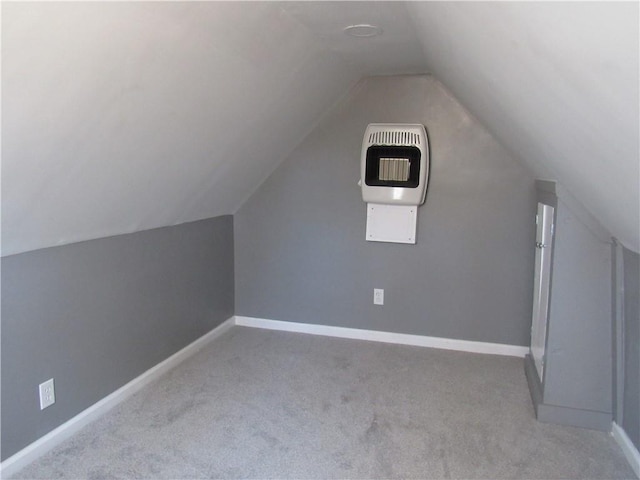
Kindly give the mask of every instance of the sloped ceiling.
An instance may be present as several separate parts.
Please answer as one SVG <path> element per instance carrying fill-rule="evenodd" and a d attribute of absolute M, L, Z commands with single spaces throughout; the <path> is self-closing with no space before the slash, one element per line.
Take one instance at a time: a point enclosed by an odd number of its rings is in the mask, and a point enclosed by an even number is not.
<path fill-rule="evenodd" d="M 640 244 L 638 218 L 638 4 L 525 3 L 391 2 L 66 2 L 2 3 L 2 255 L 7 255 L 55 245 L 169 225 L 234 212 L 358 79 L 366 75 L 433 72 L 502 142 L 543 177 L 560 180 L 615 235 L 636 252 Z M 385 33 L 370 39 L 347 37 L 342 29 L 354 23 L 376 23 Z"/>
<path fill-rule="evenodd" d="M 505 146 L 522 159 L 542 178 L 558 180 L 620 241 L 635 251 L 640 250 L 639 67 L 639 2 L 616 3 L 612 2 L 417 2 L 408 4 L 424 49 L 426 63 L 434 73 L 475 116 L 479 118 Z"/>

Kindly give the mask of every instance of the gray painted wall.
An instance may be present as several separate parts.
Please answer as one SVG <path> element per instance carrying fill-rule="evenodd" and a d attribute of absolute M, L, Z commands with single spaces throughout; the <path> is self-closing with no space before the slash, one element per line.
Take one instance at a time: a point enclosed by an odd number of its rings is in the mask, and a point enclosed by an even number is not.
<path fill-rule="evenodd" d="M 566 192 L 560 191 L 556 215 L 548 331 L 544 385 L 544 404 L 611 414 L 612 410 L 611 386 L 612 382 L 611 319 L 611 243 L 609 234 L 592 219 L 587 220 L 588 215 Z"/>
<path fill-rule="evenodd" d="M 606 430 L 610 429 L 613 409 L 612 388 L 612 305 L 612 279 L 614 275 L 610 234 L 564 187 L 548 181 L 537 181 L 538 201 L 555 207 L 555 212 L 550 293 L 544 377 L 541 385 L 533 365 L 525 365 L 538 419 L 542 421 Z"/>
<path fill-rule="evenodd" d="M 624 287 L 624 379 L 622 427 L 638 449 L 640 449 L 640 316 L 639 300 L 640 292 L 640 255 L 629 250 L 623 248 Z"/>
<path fill-rule="evenodd" d="M 532 295 L 535 228 L 531 212 L 535 210 L 534 179 L 529 171 L 511 156 L 433 77 L 424 76 L 364 78 L 259 188 L 235 215 L 236 283 L 236 315 L 291 321 L 519 345 L 529 344 Z M 358 187 L 361 141 L 368 122 L 423 123 L 430 137 L 431 176 L 425 204 L 419 208 L 417 245 L 405 245 L 365 242 L 366 207 Z M 373 306 L 373 288 L 385 288 L 385 306 Z"/>
<path fill-rule="evenodd" d="M 186 224 L 40 250 L 2 258 L 2 399 L 2 460 L 8 457 L 209 331 L 231 316 L 234 310 L 233 217 L 225 216 Z M 56 403 L 43 411 L 39 410 L 38 384 L 52 377 L 55 379 Z"/>

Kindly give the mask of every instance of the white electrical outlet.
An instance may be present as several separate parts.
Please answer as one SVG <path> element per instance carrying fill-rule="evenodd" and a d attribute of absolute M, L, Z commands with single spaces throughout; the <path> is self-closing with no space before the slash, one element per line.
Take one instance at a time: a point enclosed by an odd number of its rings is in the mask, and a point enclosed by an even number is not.
<path fill-rule="evenodd" d="M 39 385 L 40 407 L 41 411 L 46 408 L 55 403 L 55 397 L 54 382 L 53 378 L 44 382 Z"/>
<path fill-rule="evenodd" d="M 376 289 L 378 288 L 374 289 L 374 304 L 379 305 L 384 305 L 384 289 Z"/>

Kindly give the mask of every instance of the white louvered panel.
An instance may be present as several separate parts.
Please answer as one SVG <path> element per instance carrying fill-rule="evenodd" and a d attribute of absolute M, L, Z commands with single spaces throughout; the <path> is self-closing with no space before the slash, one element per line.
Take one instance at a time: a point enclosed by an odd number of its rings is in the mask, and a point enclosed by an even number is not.
<path fill-rule="evenodd" d="M 369 134 L 368 141 L 369 145 L 420 145 L 420 135 L 410 132 L 377 131 Z"/>
<path fill-rule="evenodd" d="M 381 124 L 369 124 L 365 133 L 361 153 L 361 179 L 362 197 L 365 202 L 374 204 L 393 205 L 418 206 L 424 203 L 429 175 L 429 160 L 428 139 L 425 127 L 419 124 Z M 412 171 L 412 163 L 414 155 L 420 163 L 417 172 L 417 186 L 410 188 L 406 186 Z M 367 185 L 367 178 L 378 181 Z M 408 152 L 414 148 L 420 151 L 418 156 L 415 151 Z M 382 148 L 370 150 L 371 146 Z M 406 150 L 398 147 L 410 147 Z"/>

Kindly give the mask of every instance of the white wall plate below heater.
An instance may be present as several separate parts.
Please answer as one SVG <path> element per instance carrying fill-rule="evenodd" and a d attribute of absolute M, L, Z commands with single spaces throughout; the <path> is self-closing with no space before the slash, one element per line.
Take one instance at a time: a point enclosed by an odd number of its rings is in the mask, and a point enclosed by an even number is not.
<path fill-rule="evenodd" d="M 395 205 L 367 203 L 367 212 L 366 240 L 371 241 L 397 243 L 416 244 L 417 206 Z"/>

